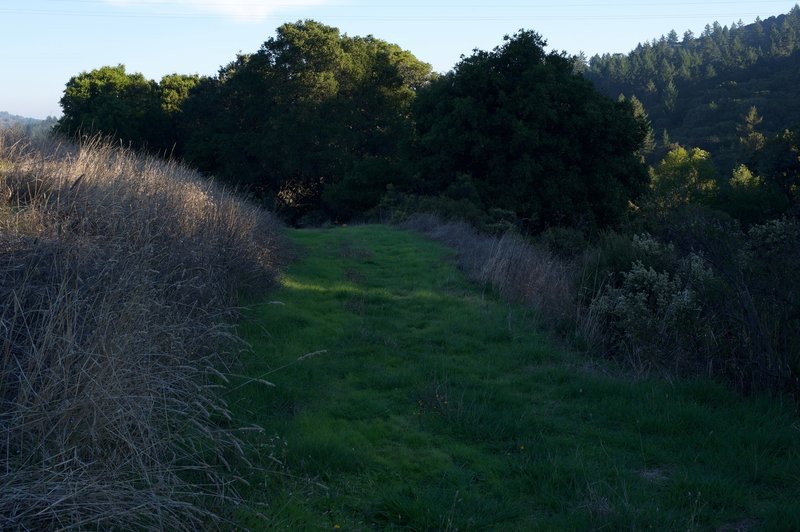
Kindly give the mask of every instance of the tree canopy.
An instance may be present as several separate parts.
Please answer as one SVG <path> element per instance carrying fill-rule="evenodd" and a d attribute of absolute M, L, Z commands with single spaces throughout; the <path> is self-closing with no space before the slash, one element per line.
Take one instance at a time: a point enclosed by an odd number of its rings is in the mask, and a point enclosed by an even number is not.
<path fill-rule="evenodd" d="M 127 73 L 124 64 L 115 66 L 106 66 L 72 77 L 67 84 L 60 102 L 63 110 L 63 116 L 58 125 L 59 130 L 70 135 L 79 133 L 89 135 L 99 132 L 142 145 L 146 141 L 155 122 L 157 122 L 158 96 L 157 85 L 139 73 L 131 74 Z"/>
<path fill-rule="evenodd" d="M 310 211 L 323 209 L 330 215 L 344 219 L 377 204 L 387 185 L 403 172 L 400 149 L 411 137 L 413 129 L 409 114 L 415 92 L 432 78 L 431 67 L 396 45 L 371 37 L 348 37 L 335 28 L 312 21 L 285 24 L 254 54 L 241 56 L 221 70 L 217 78 L 209 81 L 186 109 L 191 126 L 185 149 L 187 159 L 204 169 L 255 189 L 262 195 L 276 198 L 278 206 L 297 216 Z"/>
<path fill-rule="evenodd" d="M 255 53 L 239 55 L 212 77 L 172 74 L 156 82 L 126 71 L 122 65 L 85 72 L 69 80 L 62 101 L 64 116 L 58 126 L 67 134 L 102 132 L 149 149 L 177 155 L 201 170 L 247 190 L 282 213 L 291 222 L 312 218 L 345 221 L 377 209 L 389 197 L 455 200 L 461 212 L 483 217 L 499 211 L 530 232 L 553 226 L 575 226 L 590 229 L 618 224 L 632 201 L 648 187 L 642 155 L 653 147 L 647 115 L 637 99 L 618 101 L 602 96 L 575 68 L 575 61 L 562 53 L 545 51 L 546 42 L 535 32 L 522 30 L 491 51 L 477 51 L 461 60 L 450 73 L 440 76 L 404 49 L 371 36 L 351 37 L 332 27 L 311 20 L 282 25 Z"/>
<path fill-rule="evenodd" d="M 640 149 L 648 131 L 646 121 L 635 117 L 630 103 L 614 101 L 596 92 L 591 83 L 573 72 L 573 61 L 563 54 L 545 51 L 546 42 L 534 31 L 521 31 L 490 52 L 478 51 L 464 59 L 450 72 L 421 91 L 415 105 L 419 153 L 417 192 L 424 194 L 447 193 L 449 188 L 466 184 L 474 187 L 485 208 L 500 208 L 512 211 L 531 229 L 535 230 L 554 225 L 601 227 L 617 223 L 625 213 L 630 201 L 647 188 L 647 174 L 635 152 Z"/>
<path fill-rule="evenodd" d="M 685 145 L 696 146 L 714 153 L 715 159 L 727 172 L 738 164 L 740 118 L 755 106 L 762 113 L 763 123 L 758 122 L 764 135 L 773 135 L 800 124 L 800 100 L 795 96 L 800 81 L 800 7 L 796 6 L 786 14 L 745 25 L 740 21 L 725 25 L 717 23 L 709 24 L 699 37 L 688 30 L 681 41 L 676 40 L 674 33 L 640 44 L 628 54 L 607 54 L 594 56 L 581 68 L 603 93 L 613 98 L 623 94 L 628 97 L 635 96 L 642 102 L 658 134 L 667 129 L 671 137 Z M 660 158 L 668 149 L 669 145 L 653 152 Z"/>
<path fill-rule="evenodd" d="M 103 134 L 155 151 L 169 151 L 176 141 L 176 130 L 179 126 L 179 117 L 182 105 L 189 96 L 190 91 L 200 82 L 200 77 L 175 74 L 164 76 L 160 83 L 147 79 L 140 73 L 128 73 L 124 65 L 103 67 L 72 77 L 67 84 L 60 102 L 64 113 L 57 125 L 57 130 L 69 136 Z"/>

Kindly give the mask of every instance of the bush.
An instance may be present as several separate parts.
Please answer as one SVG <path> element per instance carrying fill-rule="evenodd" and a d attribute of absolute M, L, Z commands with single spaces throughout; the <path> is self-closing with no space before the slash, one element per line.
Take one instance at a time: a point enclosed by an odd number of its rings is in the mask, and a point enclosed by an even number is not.
<path fill-rule="evenodd" d="M 775 381 L 791 380 L 795 386 L 800 385 L 800 310 L 800 278 L 797 274 L 797 268 L 800 263 L 800 224 L 795 220 L 783 219 L 768 222 L 751 228 L 748 233 L 745 248 L 747 261 L 745 274 L 764 336 L 765 348 L 758 369 L 769 378 Z"/>
<path fill-rule="evenodd" d="M 652 233 L 627 234 L 604 232 L 578 261 L 568 261 L 510 231 L 500 236 L 482 234 L 465 222 L 445 222 L 431 214 L 409 216 L 404 226 L 422 233 L 456 250 L 458 266 L 474 281 L 486 283 L 503 296 L 530 304 L 545 320 L 565 332 L 573 329 L 584 346 L 642 372 L 652 371 L 677 376 L 709 376 L 726 380 L 744 394 L 756 389 L 800 395 L 800 278 L 794 273 L 800 260 L 800 225 L 793 219 L 774 220 L 742 232 L 737 222 L 723 213 L 691 206 L 677 209 L 672 216 L 650 227 Z M 539 241 L 556 248 L 566 241 L 566 247 L 580 240 L 576 232 L 553 230 L 541 236 Z"/>
<path fill-rule="evenodd" d="M 559 227 L 551 227 L 544 231 L 539 238 L 543 245 L 552 253 L 567 260 L 573 260 L 579 258 L 585 251 L 588 246 L 586 239 L 582 231 L 573 228 Z"/>
<path fill-rule="evenodd" d="M 604 353 L 642 369 L 655 369 L 681 375 L 706 375 L 722 377 L 744 392 L 763 388 L 778 393 L 800 393 L 800 304 L 798 300 L 800 289 L 795 271 L 800 257 L 800 230 L 796 222 L 787 218 L 752 227 L 746 235 L 729 216 L 706 209 L 689 207 L 678 211 L 650 235 L 640 235 L 629 238 L 619 235 L 607 235 L 595 251 L 587 254 L 586 263 L 594 272 L 594 286 L 584 279 L 584 310 L 579 327 L 588 341 L 600 347 Z"/>
<path fill-rule="evenodd" d="M 677 374 L 692 373 L 696 371 L 698 355 L 705 351 L 705 340 L 710 336 L 705 323 L 700 319 L 701 309 L 698 293 L 692 286 L 702 282 L 710 273 L 703 265 L 702 258 L 693 254 L 678 272 L 672 273 L 664 271 L 658 272 L 651 267 L 645 267 L 641 261 L 636 261 L 628 271 L 623 273 L 622 287 L 607 286 L 591 303 L 591 313 L 600 316 L 606 323 L 604 342 L 608 343 L 636 369 L 665 369 Z"/>
<path fill-rule="evenodd" d="M 212 501 L 235 501 L 235 494 L 218 465 L 230 459 L 238 444 L 234 433 L 218 424 L 226 415 L 225 403 L 213 392 L 213 384 L 232 360 L 225 354 L 234 346 L 231 325 L 239 290 L 261 290 L 273 280 L 280 246 L 279 228 L 269 214 L 245 203 L 179 165 L 149 159 L 97 142 L 82 146 L 36 146 L 0 134 L 0 159 L 8 161 L 1 172 L 4 204 L 0 210 L 0 327 L 0 403 L 0 529 L 145 528 L 193 529 L 210 526 Z"/>
<path fill-rule="evenodd" d="M 474 226 L 482 226 L 486 221 L 485 214 L 481 208 L 468 199 L 462 198 L 456 199 L 444 196 L 421 196 L 402 193 L 390 186 L 377 209 L 382 214 L 381 218 L 387 219 L 391 223 L 401 224 L 420 213 L 430 213 L 440 220 L 457 220 L 466 222 Z"/>

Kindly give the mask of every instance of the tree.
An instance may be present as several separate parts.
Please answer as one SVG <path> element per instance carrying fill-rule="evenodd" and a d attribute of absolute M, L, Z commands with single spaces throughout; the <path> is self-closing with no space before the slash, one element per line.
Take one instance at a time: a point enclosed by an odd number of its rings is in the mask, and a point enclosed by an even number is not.
<path fill-rule="evenodd" d="M 169 116 L 173 116 L 181 112 L 183 104 L 188 98 L 191 92 L 200 82 L 201 78 L 197 75 L 184 75 L 175 73 L 163 76 L 158 87 L 162 111 Z"/>
<path fill-rule="evenodd" d="M 652 125 L 641 101 L 634 95 L 629 100 L 634 117 L 645 127 L 645 135 L 640 148 L 639 153 L 643 159 L 645 158 L 653 152 L 656 146 L 655 137 Z"/>
<path fill-rule="evenodd" d="M 736 127 L 740 136 L 739 140 L 745 159 L 749 160 L 753 155 L 757 151 L 764 147 L 765 142 L 765 138 L 763 134 L 756 129 L 763 123 L 763 119 L 758 113 L 757 106 L 751 106 L 744 118 L 744 122 Z"/>
<path fill-rule="evenodd" d="M 763 148 L 756 153 L 755 162 L 759 175 L 763 178 L 766 185 L 775 189 L 784 197 L 787 208 L 795 208 L 795 215 L 800 215 L 800 131 L 792 129 L 788 129 L 766 141 Z"/>
<path fill-rule="evenodd" d="M 197 100 L 188 105 L 186 116 L 191 133 L 186 148 L 188 158 L 198 166 L 245 187 L 265 200 L 271 201 L 292 220 L 321 209 L 334 218 L 344 220 L 378 203 L 388 184 L 402 179 L 405 170 L 403 150 L 414 133 L 408 110 L 417 90 L 432 78 L 431 67 L 398 46 L 370 37 L 351 37 L 340 34 L 338 29 L 311 20 L 282 26 L 255 54 L 243 55 L 219 71 L 217 78 L 197 88 Z"/>
<path fill-rule="evenodd" d="M 717 207 L 737 219 L 746 227 L 779 218 L 787 210 L 788 204 L 787 198 L 773 185 L 765 182 L 761 176 L 755 175 L 746 165 L 742 164 L 734 168 L 730 179 L 726 185 L 721 191 L 721 197 Z"/>
<path fill-rule="evenodd" d="M 585 73 L 588 69 L 589 61 L 586 55 L 583 51 L 579 51 L 579 52 L 573 59 L 574 65 L 573 72 L 576 74 L 581 74 Z"/>
<path fill-rule="evenodd" d="M 106 66 L 72 77 L 68 82 L 60 102 L 64 114 L 57 124 L 57 130 L 69 136 L 102 133 L 141 146 L 147 146 L 151 128 L 161 128 L 161 120 L 158 88 L 155 82 L 149 81 L 140 73 L 127 74 L 124 64 L 114 67 Z"/>
<path fill-rule="evenodd" d="M 636 154 L 646 134 L 646 124 L 635 118 L 629 102 L 616 102 L 600 95 L 584 77 L 573 74 L 573 61 L 563 54 L 545 51 L 546 42 L 535 32 L 522 30 L 490 52 L 478 51 L 460 61 L 453 70 L 420 91 L 414 106 L 418 135 L 418 176 L 411 185 L 411 192 L 422 195 L 439 195 L 459 179 L 472 182 L 487 209 L 498 208 L 514 212 L 528 230 L 537 231 L 552 225 L 568 225 L 592 228 L 614 225 L 626 214 L 630 200 L 646 188 L 646 173 Z"/>
<path fill-rule="evenodd" d="M 678 95 L 678 91 L 674 81 L 670 79 L 664 88 L 663 92 L 664 104 L 666 108 L 670 111 L 674 111 L 677 100 Z"/>
<path fill-rule="evenodd" d="M 710 153 L 699 148 L 693 148 L 688 150 L 680 145 L 671 150 L 661 162 L 651 171 L 651 186 L 652 198 L 655 205 L 662 213 L 687 204 L 709 204 L 717 194 L 718 189 L 716 168 L 712 162 Z"/>
<path fill-rule="evenodd" d="M 667 40 L 670 45 L 677 45 L 679 42 L 679 38 L 677 33 L 673 28 L 669 33 L 667 37 Z"/>

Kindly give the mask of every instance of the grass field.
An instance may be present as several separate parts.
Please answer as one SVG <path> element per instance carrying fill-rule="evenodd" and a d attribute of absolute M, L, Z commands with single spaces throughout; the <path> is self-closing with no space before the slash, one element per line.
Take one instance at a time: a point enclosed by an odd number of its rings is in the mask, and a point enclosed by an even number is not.
<path fill-rule="evenodd" d="M 534 318 L 526 308 L 503 302 L 488 290 L 468 283 L 452 265 L 448 251 L 411 233 L 380 226 L 290 231 L 299 259 L 285 272 L 281 289 L 253 307 L 240 330 L 254 348 L 244 356 L 244 379 L 231 382 L 228 396 L 237 422 L 261 425 L 267 432 L 251 436 L 253 467 L 246 471 L 251 486 L 243 494 L 249 502 L 231 517 L 237 525 L 258 529 L 530 530 L 535 529 L 800 530 L 800 416 L 777 399 L 739 397 L 720 385 L 706 382 L 677 382 L 623 377 L 564 349 L 536 329 Z"/>

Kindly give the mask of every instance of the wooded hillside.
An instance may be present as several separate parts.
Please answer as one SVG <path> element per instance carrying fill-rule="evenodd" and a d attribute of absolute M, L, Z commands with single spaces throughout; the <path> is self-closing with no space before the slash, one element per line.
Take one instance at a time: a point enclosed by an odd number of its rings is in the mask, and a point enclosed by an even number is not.
<path fill-rule="evenodd" d="M 800 84 L 800 7 L 795 6 L 788 14 L 757 21 L 747 25 L 740 21 L 724 26 L 717 22 L 707 25 L 700 37 L 687 30 L 681 38 L 674 29 L 665 36 L 640 44 L 628 54 L 607 54 L 594 57 L 578 65 L 601 91 L 612 97 L 623 95 L 641 100 L 652 122 L 657 141 L 664 145 L 664 131 L 670 140 L 711 151 L 723 167 L 730 170 L 735 162 L 745 116 L 754 105 L 763 119 L 760 129 L 768 137 L 800 124 L 800 101 L 797 97 L 797 88 Z"/>

